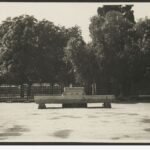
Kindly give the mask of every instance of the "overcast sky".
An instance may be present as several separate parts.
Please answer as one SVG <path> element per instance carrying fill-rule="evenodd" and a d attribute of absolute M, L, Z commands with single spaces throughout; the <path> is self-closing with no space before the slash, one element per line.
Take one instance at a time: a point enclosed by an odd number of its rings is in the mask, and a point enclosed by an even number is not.
<path fill-rule="evenodd" d="M 88 26 L 89 28 L 90 18 L 94 15 L 96 15 L 98 7 L 103 5 L 106 4 L 112 4 L 110 3 L 62 3 L 14 3 L 16 2 L 10 3 L 4 3 L 0 2 L 0 22 L 4 20 L 8 17 L 13 17 L 18 16 L 24 14 L 32 15 L 39 20 L 46 19 L 53 22 L 57 25 L 62 25 L 67 27 L 71 27 L 72 26 L 77 25 L 81 27 L 83 37 L 86 42 L 90 41 L 89 33 Z M 135 3 L 133 8 L 136 20 L 140 18 L 144 18 L 146 16 L 150 17 L 150 3 Z M 125 4 L 123 3 L 112 3 L 115 4 Z M 128 4 L 132 4 L 130 3 L 125 3 Z"/>

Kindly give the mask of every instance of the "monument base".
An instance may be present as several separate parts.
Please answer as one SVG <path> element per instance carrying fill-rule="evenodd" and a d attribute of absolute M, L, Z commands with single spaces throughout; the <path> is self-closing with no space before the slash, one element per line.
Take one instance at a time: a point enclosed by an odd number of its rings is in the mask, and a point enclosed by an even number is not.
<path fill-rule="evenodd" d="M 62 108 L 87 108 L 87 103 L 63 103 L 62 106 Z"/>
<path fill-rule="evenodd" d="M 38 109 L 46 109 L 46 105 L 44 103 L 40 103 L 38 107 Z"/>

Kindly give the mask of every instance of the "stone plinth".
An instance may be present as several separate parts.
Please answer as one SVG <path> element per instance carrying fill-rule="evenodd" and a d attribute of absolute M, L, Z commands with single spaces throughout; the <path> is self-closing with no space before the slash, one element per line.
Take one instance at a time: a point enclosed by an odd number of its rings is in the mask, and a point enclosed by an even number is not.
<path fill-rule="evenodd" d="M 75 96 L 80 95 L 78 96 L 86 94 L 84 92 L 84 88 L 82 87 L 65 87 L 64 89 L 63 96 L 67 96 L 68 95 L 69 96 L 70 95 L 74 96 L 75 94 Z"/>

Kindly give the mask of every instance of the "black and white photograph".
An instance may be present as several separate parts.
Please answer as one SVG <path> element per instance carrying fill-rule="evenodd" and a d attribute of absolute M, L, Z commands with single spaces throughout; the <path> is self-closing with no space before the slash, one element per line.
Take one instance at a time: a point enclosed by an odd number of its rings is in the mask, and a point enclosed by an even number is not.
<path fill-rule="evenodd" d="M 117 2 L 113 3 L 95 2 L 37 2 L 0 2 L 0 144 L 15 143 L 48 143 L 60 143 L 65 144 L 69 143 L 80 144 L 84 143 L 93 144 L 110 143 L 114 144 L 121 143 L 125 144 L 129 143 L 142 144 L 150 143 L 150 3 Z"/>

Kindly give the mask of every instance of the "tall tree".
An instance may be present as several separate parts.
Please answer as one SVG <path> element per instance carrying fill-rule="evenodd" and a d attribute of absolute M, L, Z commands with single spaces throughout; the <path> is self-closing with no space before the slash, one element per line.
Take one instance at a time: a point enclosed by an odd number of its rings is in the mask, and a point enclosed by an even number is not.
<path fill-rule="evenodd" d="M 34 62 L 34 57 L 36 49 L 37 44 L 36 46 L 37 39 L 35 31 L 35 28 L 37 20 L 32 16 L 24 15 L 17 17 L 11 19 L 11 18 L 5 19 L 7 20 L 3 22 L 0 27 L 1 48 L 1 60 L 0 58 L 1 66 L 1 71 L 6 78 L 7 76 L 7 82 L 9 81 L 12 83 L 16 84 L 20 84 L 23 89 L 23 84 L 26 83 L 30 86 L 36 76 L 36 66 Z M 23 96 L 24 95 L 22 91 L 21 96 Z"/>
<path fill-rule="evenodd" d="M 78 28 L 76 27 L 74 27 L 66 29 L 65 27 L 61 26 L 57 26 L 55 25 L 51 22 L 47 20 L 42 20 L 37 24 L 36 33 L 37 31 L 38 43 L 38 48 L 36 56 L 37 56 L 37 63 L 39 76 L 39 80 L 42 82 L 48 82 L 52 84 L 56 83 L 65 84 L 69 84 L 72 80 L 72 83 L 74 79 L 73 74 L 70 70 L 71 66 L 70 65 L 65 63 L 63 58 L 64 56 L 64 48 L 66 47 L 68 40 L 72 37 L 73 37 L 77 36 L 78 32 Z"/>
<path fill-rule="evenodd" d="M 98 15 L 91 18 L 91 23 L 89 28 L 92 39 L 92 42 L 96 50 L 96 54 L 99 59 L 98 63 L 102 64 L 102 68 L 103 68 L 100 76 L 102 77 L 102 82 L 104 83 L 99 83 L 100 86 L 101 84 L 106 91 L 106 93 L 110 93 L 111 88 L 112 89 L 116 89 L 116 94 L 121 94 L 125 95 L 129 93 L 128 89 L 130 83 L 131 82 L 127 83 L 131 75 L 131 71 L 130 66 L 133 66 L 129 63 L 133 63 L 132 60 L 134 56 L 134 53 L 139 53 L 135 51 L 134 39 L 134 21 L 127 18 L 122 11 L 123 7 L 119 5 L 120 6 L 104 7 L 98 10 Z M 113 83 L 113 88 L 109 85 Z"/>
<path fill-rule="evenodd" d="M 92 46 L 89 42 L 89 44 L 86 44 L 83 40 L 81 36 L 77 37 L 79 38 L 75 38 L 75 37 L 70 39 L 65 50 L 65 58 L 66 62 L 70 63 L 72 67 L 72 73 L 73 71 L 76 79 L 76 84 L 83 85 L 85 86 L 86 94 L 91 94 L 92 91 L 91 86 L 94 81 L 95 83 L 95 73 L 98 69 L 97 63 L 95 61 L 95 56 L 93 52 L 92 51 Z"/>
<path fill-rule="evenodd" d="M 145 94 L 149 91 L 150 85 L 149 87 L 150 77 L 150 19 L 148 19 L 147 17 L 143 19 L 141 19 L 137 22 L 135 26 L 136 32 L 137 42 L 136 42 L 138 46 L 138 48 L 140 51 L 140 62 L 139 60 L 140 65 L 138 66 L 140 66 L 138 70 L 139 70 L 138 74 L 137 75 L 140 79 L 138 83 L 140 83 L 136 86 L 138 86 L 139 91 L 144 92 L 144 91 L 147 92 L 143 94 Z"/>
<path fill-rule="evenodd" d="M 29 88 L 28 92 L 30 95 L 30 90 L 32 82 L 48 82 L 52 84 L 57 83 L 69 84 L 69 83 L 74 81 L 74 77 L 73 72 L 70 72 L 71 65 L 66 64 L 63 59 L 64 55 L 64 47 L 66 47 L 68 40 L 72 37 L 77 37 L 80 33 L 77 26 L 70 28 L 66 29 L 65 27 L 55 25 L 51 22 L 47 20 L 43 20 L 38 22 L 33 16 L 24 15 L 18 17 L 6 19 L 0 26 L 0 47 L 1 59 L 0 57 L 1 81 L 4 82 L 14 84 L 20 84 L 22 88 L 24 83 L 29 84 Z M 23 97 L 23 89 L 21 93 Z"/>

